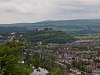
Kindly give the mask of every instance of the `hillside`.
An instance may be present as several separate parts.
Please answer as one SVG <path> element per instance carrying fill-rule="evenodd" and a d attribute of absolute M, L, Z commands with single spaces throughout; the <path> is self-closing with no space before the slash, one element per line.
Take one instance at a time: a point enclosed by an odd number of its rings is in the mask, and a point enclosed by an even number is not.
<path fill-rule="evenodd" d="M 0 33 L 13 32 L 17 32 L 26 31 L 28 29 L 25 27 L 17 27 L 13 26 L 9 27 L 11 26 L 7 27 L 0 26 Z"/>
<path fill-rule="evenodd" d="M 76 35 L 74 34 L 92 34 L 96 33 L 96 34 L 100 33 L 100 20 L 99 19 L 97 20 L 67 20 L 53 21 L 45 21 L 33 24 L 33 27 L 49 27 L 53 28 L 57 30 L 64 31 L 68 33 Z"/>
<path fill-rule="evenodd" d="M 53 43 L 57 43 L 62 44 L 73 41 L 75 39 L 73 37 L 68 34 L 67 34 L 64 32 L 52 30 L 49 30 L 45 31 L 37 32 L 39 31 L 34 32 L 36 31 L 31 31 L 23 33 L 23 37 L 26 39 L 27 39 L 28 42 L 33 42 L 31 43 L 36 44 L 38 42 L 42 42 L 44 44 Z"/>
<path fill-rule="evenodd" d="M 45 21 L 34 23 L 23 23 L 9 24 L 1 24 L 1 26 L 9 26 L 24 27 L 28 29 L 26 30 L 32 30 L 34 28 L 47 28 L 45 27 L 50 28 L 52 28 L 56 30 L 63 31 L 68 32 L 66 33 L 75 34 L 73 35 L 78 34 L 99 34 L 100 32 L 100 19 L 90 19 L 88 20 L 66 20 L 52 21 Z"/>

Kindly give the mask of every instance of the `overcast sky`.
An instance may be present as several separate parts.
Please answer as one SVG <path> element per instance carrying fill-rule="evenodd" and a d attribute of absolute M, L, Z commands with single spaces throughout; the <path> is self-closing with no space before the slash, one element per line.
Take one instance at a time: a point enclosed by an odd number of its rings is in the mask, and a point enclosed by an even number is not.
<path fill-rule="evenodd" d="M 99 19 L 100 17 L 100 0 L 0 0 L 0 23 L 12 23 L 33 22 L 48 20 L 60 20 L 77 19 Z"/>

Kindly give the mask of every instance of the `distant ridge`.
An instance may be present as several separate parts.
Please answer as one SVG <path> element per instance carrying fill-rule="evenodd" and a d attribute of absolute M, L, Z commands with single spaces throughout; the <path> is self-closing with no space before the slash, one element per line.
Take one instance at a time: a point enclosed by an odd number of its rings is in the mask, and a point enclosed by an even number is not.
<path fill-rule="evenodd" d="M 69 21 L 69 22 L 74 21 L 89 21 L 94 22 L 95 20 L 95 22 L 99 21 L 100 23 L 100 19 L 77 19 L 73 20 L 48 20 L 38 22 L 28 23 L 17 23 L 5 24 L 0 24 L 0 26 L 9 25 L 7 26 L 15 25 L 28 24 L 34 24 L 41 23 L 54 22 L 66 22 L 64 21 L 68 22 Z"/>
<path fill-rule="evenodd" d="M 100 19 L 80 19 L 76 20 L 59 20 L 55 21 L 51 20 L 44 21 L 33 23 L 22 23 L 8 24 L 0 24 L 0 26 L 7 27 L 7 26 L 10 27 L 8 26 L 13 27 L 23 27 L 27 29 L 28 30 L 32 30 L 34 28 L 46 28 L 46 27 L 55 29 L 56 30 L 64 31 L 68 33 L 75 34 L 96 34 L 100 33 Z"/>

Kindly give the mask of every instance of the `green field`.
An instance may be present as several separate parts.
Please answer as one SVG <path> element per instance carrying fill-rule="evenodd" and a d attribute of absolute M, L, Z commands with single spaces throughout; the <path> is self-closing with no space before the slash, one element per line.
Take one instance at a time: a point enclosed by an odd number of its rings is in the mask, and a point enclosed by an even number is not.
<path fill-rule="evenodd" d="M 75 38 L 80 39 L 93 39 L 100 38 L 100 35 L 84 35 L 82 36 L 75 36 Z"/>

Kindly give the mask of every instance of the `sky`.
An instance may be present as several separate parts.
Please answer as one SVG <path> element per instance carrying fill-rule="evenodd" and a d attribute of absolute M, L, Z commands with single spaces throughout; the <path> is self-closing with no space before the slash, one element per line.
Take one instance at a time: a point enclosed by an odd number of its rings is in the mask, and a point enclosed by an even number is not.
<path fill-rule="evenodd" d="M 0 0 L 0 24 L 9 23 L 27 23 L 31 22 L 31 23 L 40 21 L 49 20 L 64 20 L 81 19 L 100 19 L 100 0 Z"/>

